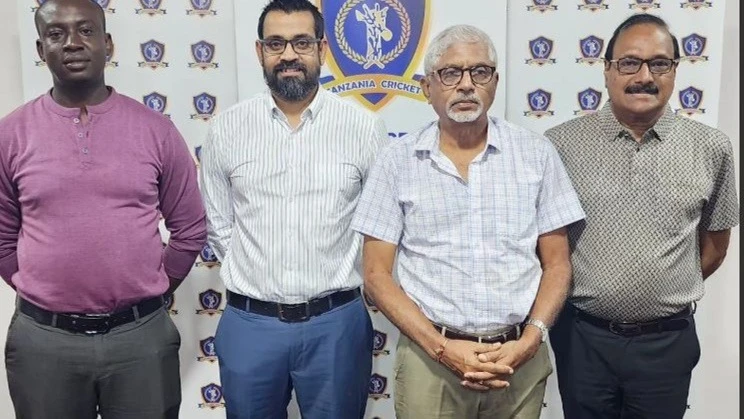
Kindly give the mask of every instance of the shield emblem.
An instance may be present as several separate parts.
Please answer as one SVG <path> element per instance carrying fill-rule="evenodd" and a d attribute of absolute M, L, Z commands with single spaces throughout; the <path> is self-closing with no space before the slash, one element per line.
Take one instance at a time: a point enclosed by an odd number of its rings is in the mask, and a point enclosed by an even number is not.
<path fill-rule="evenodd" d="M 199 115 L 210 115 L 214 112 L 216 105 L 216 97 L 205 93 L 203 93 L 193 97 L 193 105 Z"/>
<path fill-rule="evenodd" d="M 547 38 L 541 36 L 529 42 L 530 53 L 534 59 L 545 59 L 549 57 L 552 53 L 553 41 Z"/>
<path fill-rule="evenodd" d="M 167 103 L 167 97 L 163 95 L 156 92 L 153 92 L 143 97 L 143 103 L 149 108 L 160 113 L 164 113 Z"/>
<path fill-rule="evenodd" d="M 600 5 L 605 0 L 584 0 L 584 3 L 587 5 Z"/>
<path fill-rule="evenodd" d="M 204 309 L 211 310 L 215 310 L 220 307 L 222 298 L 222 294 L 214 290 L 210 289 L 199 294 L 199 299 L 200 303 Z"/>
<path fill-rule="evenodd" d="M 200 254 L 200 258 L 201 258 L 203 262 L 217 262 L 218 260 L 215 254 L 209 245 L 205 245 L 201 251 Z M 197 147 L 199 151 L 197 151 L 197 160 L 198 158 L 199 160 L 200 149 L 202 147 Z"/>
<path fill-rule="evenodd" d="M 215 403 L 219 403 L 223 396 L 222 390 L 220 386 L 213 383 L 211 383 L 201 388 L 201 394 L 204 401 L 211 404 Z"/>
<path fill-rule="evenodd" d="M 682 38 L 682 42 L 683 48 L 685 55 L 692 57 L 697 57 L 701 56 L 705 48 L 706 44 L 706 38 L 694 33 L 690 35 Z"/>
<path fill-rule="evenodd" d="M 382 351 L 385 347 L 387 339 L 387 334 L 384 333 L 379 331 L 375 330 L 373 341 L 373 350 L 378 351 Z"/>
<path fill-rule="evenodd" d="M 154 40 L 150 40 L 140 45 L 140 49 L 143 56 L 146 62 L 161 62 L 164 55 L 165 49 L 164 44 Z"/>
<path fill-rule="evenodd" d="M 107 9 L 109 5 L 110 1 L 111 0 L 96 0 L 97 4 L 103 8 L 103 9 Z"/>
<path fill-rule="evenodd" d="M 212 0 L 190 0 L 190 2 L 192 6 L 195 10 L 206 10 L 210 9 L 212 2 Z"/>
<path fill-rule="evenodd" d="M 602 52 L 604 45 L 603 39 L 602 39 L 592 35 L 580 40 L 580 47 L 582 56 L 586 58 L 599 58 Z"/>
<path fill-rule="evenodd" d="M 160 8 L 161 0 L 139 0 L 139 1 L 141 5 L 144 9 L 158 9 Z"/>
<path fill-rule="evenodd" d="M 552 0 L 533 0 L 533 4 L 540 6 L 545 6 L 550 4 L 551 2 L 552 4 Z"/>
<path fill-rule="evenodd" d="M 552 93 L 548 92 L 541 89 L 539 89 L 528 94 L 528 100 L 529 106 L 532 111 L 545 111 L 549 107 L 551 100 Z"/>
<path fill-rule="evenodd" d="M 702 101 L 703 95 L 703 91 L 692 86 L 684 89 L 679 92 L 679 100 L 681 104 L 684 109 L 698 109 Z"/>
<path fill-rule="evenodd" d="M 200 163 L 201 154 L 202 146 L 196 146 L 194 150 L 195 156 L 198 162 Z M 210 247 L 210 251 L 211 253 L 211 249 Z M 204 250 L 203 248 L 202 253 Z"/>
<path fill-rule="evenodd" d="M 175 299 L 174 301 L 174 296 L 171 294 L 170 294 L 166 297 L 165 298 L 165 305 L 167 310 L 171 310 L 174 305 Z"/>
<path fill-rule="evenodd" d="M 217 355 L 216 354 L 214 347 L 214 337 L 209 337 L 205 339 L 200 341 L 200 349 L 202 352 L 204 356 L 212 357 Z"/>
<path fill-rule="evenodd" d="M 585 111 L 595 111 L 598 109 L 601 99 L 602 93 L 592 88 L 589 88 L 578 93 L 578 101 L 581 109 Z"/>
<path fill-rule="evenodd" d="M 205 41 L 201 41 L 191 45 L 191 52 L 194 59 L 197 63 L 211 63 L 214 57 L 215 46 Z"/>
<path fill-rule="evenodd" d="M 370 377 L 369 388 L 369 393 L 373 395 L 380 395 L 385 391 L 387 383 L 387 378 L 375 373 Z"/>
<path fill-rule="evenodd" d="M 365 106 L 373 110 L 378 110 L 391 100 L 394 94 L 394 90 L 385 90 L 379 83 L 385 76 L 413 80 L 415 70 L 418 66 L 425 47 L 430 16 L 431 0 L 319 0 L 320 8 L 325 20 L 325 29 L 328 39 L 329 53 L 327 59 L 328 68 L 335 79 L 345 79 L 366 84 L 362 92 L 350 93 Z"/>

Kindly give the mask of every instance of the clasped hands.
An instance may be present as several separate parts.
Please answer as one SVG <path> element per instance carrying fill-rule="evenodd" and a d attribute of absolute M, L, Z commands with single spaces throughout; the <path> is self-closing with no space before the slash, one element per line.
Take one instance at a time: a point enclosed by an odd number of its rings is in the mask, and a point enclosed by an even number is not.
<path fill-rule="evenodd" d="M 508 387 L 511 377 L 518 368 L 533 357 L 539 348 L 541 341 L 532 334 L 525 334 L 518 340 L 492 344 L 472 342 L 465 340 L 449 340 L 441 357 L 441 362 L 462 379 L 461 385 L 470 389 L 480 391 L 487 391 L 493 389 L 502 389 Z"/>

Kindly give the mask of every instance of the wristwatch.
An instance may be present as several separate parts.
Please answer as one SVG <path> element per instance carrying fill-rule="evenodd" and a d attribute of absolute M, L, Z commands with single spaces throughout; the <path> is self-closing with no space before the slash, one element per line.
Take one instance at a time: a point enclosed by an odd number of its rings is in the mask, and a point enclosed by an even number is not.
<path fill-rule="evenodd" d="M 549 330 L 547 326 L 541 321 L 536 319 L 531 318 L 527 318 L 529 319 L 525 322 L 525 325 L 531 325 L 536 327 L 540 330 L 541 334 L 541 342 L 546 342 L 548 335 Z"/>

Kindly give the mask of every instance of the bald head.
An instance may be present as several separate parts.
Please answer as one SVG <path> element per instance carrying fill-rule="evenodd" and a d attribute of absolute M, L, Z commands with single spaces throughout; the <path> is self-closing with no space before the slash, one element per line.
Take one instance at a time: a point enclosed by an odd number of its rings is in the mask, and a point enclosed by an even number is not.
<path fill-rule="evenodd" d="M 105 33 L 106 27 L 105 16 L 105 12 L 101 6 L 94 0 L 46 0 L 36 11 L 34 17 L 35 24 L 38 34 L 41 34 L 41 28 L 50 22 L 50 17 L 54 15 L 60 7 L 73 5 L 88 8 L 96 13 L 100 19 L 100 26 Z"/>

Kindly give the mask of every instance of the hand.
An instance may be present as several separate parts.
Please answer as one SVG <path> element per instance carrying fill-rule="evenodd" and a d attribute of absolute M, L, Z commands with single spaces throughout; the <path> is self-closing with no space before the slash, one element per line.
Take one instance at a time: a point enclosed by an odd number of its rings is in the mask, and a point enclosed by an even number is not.
<path fill-rule="evenodd" d="M 478 361 L 484 363 L 494 363 L 511 367 L 515 371 L 525 363 L 534 357 L 541 344 L 540 336 L 526 331 L 519 340 L 507 342 L 492 350 L 485 352 L 479 352 L 478 357 Z M 466 387 L 471 388 L 473 383 L 477 383 L 482 386 L 487 386 L 491 388 L 500 388 L 503 378 L 485 371 L 478 371 L 476 372 L 466 372 L 463 376 L 465 379 L 462 384 Z"/>
<path fill-rule="evenodd" d="M 495 388 L 503 388 L 509 385 L 507 380 L 513 373 L 513 368 L 501 362 L 482 361 L 478 359 L 479 354 L 497 352 L 500 348 L 501 344 L 491 344 L 477 343 L 464 340 L 449 340 L 441 357 L 441 363 L 446 366 L 455 373 L 458 377 L 463 378 L 468 374 L 478 373 L 485 374 L 489 377 L 489 385 L 472 382 L 465 386 L 473 390 L 486 391 Z"/>

